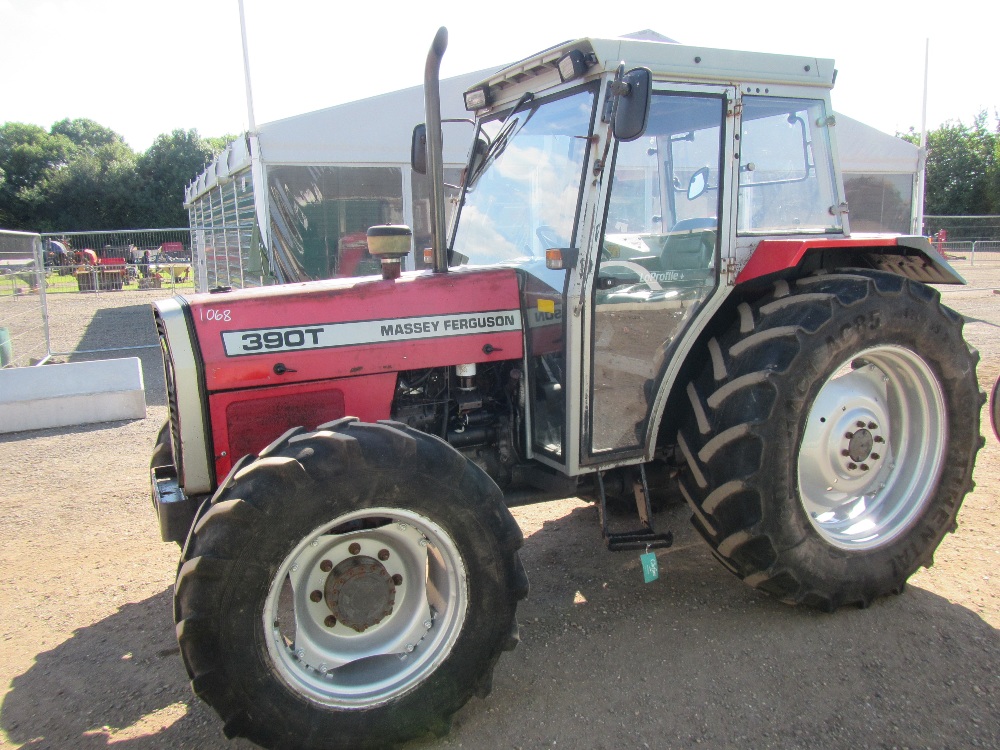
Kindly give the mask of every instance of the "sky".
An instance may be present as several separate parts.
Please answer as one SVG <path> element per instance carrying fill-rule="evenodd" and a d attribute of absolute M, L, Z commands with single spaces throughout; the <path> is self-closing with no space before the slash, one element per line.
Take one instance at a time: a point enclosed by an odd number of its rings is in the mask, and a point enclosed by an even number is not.
<path fill-rule="evenodd" d="M 735 2 L 724 0 L 693 2 L 591 2 L 388 0 L 340 2 L 333 0 L 244 0 L 255 119 L 258 124 L 422 83 L 425 56 L 438 26 L 449 28 L 449 46 L 442 65 L 441 77 L 501 66 L 566 40 L 588 36 L 611 37 L 648 28 L 686 44 L 833 58 L 839 73 L 833 95 L 834 109 L 890 134 L 920 128 L 926 40 L 930 48 L 927 123 L 930 130 L 951 119 L 969 124 L 981 109 L 993 114 L 1000 105 L 1000 63 L 994 49 L 1000 3 L 962 0 L 934 4 L 941 10 L 919 10 L 930 3 L 892 4 L 877 0 Z M 238 0 L 0 0 L 0 122 L 17 121 L 49 127 L 62 118 L 89 118 L 122 134 L 133 150 L 146 150 L 158 134 L 195 127 L 203 137 L 244 132 L 248 126 Z"/>

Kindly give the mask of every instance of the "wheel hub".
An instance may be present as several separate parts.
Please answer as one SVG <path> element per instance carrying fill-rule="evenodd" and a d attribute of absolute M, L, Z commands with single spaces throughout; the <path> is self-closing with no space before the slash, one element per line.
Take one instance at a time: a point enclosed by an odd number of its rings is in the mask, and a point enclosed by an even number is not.
<path fill-rule="evenodd" d="M 819 390 L 809 410 L 798 456 L 797 476 L 800 499 L 812 525 L 827 542 L 844 549 L 859 550 L 881 547 L 905 531 L 929 500 L 942 465 L 944 427 L 946 416 L 942 391 L 934 373 L 919 355 L 902 347 L 887 345 L 864 350 L 835 369 Z"/>
<path fill-rule="evenodd" d="M 871 433 L 865 429 L 860 429 L 852 435 L 849 442 L 848 451 L 849 457 L 856 462 L 864 461 L 870 455 L 873 445 L 873 438 Z"/>
<path fill-rule="evenodd" d="M 353 556 L 342 561 L 334 568 L 326 580 L 324 595 L 326 603 L 338 622 L 360 633 L 378 624 L 391 614 L 395 602 L 396 586 L 386 568 L 376 559 L 365 556 Z"/>

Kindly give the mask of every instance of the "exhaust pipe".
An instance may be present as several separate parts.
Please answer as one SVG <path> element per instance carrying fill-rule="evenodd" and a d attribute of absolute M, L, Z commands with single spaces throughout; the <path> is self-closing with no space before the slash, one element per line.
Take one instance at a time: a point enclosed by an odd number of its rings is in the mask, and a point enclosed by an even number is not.
<path fill-rule="evenodd" d="M 447 47 L 448 37 L 447 28 L 441 27 L 436 34 L 426 60 L 424 85 L 427 146 L 428 177 L 431 190 L 431 226 L 433 250 L 433 269 L 435 273 L 446 273 L 448 269 L 448 258 L 445 233 L 445 203 L 443 179 L 443 145 L 441 119 L 439 78 L 440 64 Z"/>

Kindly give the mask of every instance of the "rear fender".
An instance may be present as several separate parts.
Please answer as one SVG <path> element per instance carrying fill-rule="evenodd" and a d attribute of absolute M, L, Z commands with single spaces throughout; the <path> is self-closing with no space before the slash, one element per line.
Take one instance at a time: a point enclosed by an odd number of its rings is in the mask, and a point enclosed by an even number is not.
<path fill-rule="evenodd" d="M 833 270 L 846 267 L 875 269 L 893 273 L 913 280 L 931 284 L 966 284 L 965 279 L 959 275 L 926 238 L 917 236 L 856 236 L 851 238 L 765 239 L 760 241 L 735 279 L 736 286 L 779 276 L 798 276 L 819 270 Z"/>

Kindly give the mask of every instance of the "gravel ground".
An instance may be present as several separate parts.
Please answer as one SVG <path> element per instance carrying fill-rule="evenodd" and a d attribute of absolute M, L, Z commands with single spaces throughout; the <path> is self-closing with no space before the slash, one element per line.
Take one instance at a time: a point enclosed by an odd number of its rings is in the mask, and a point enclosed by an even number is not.
<path fill-rule="evenodd" d="M 660 552 L 661 579 L 644 586 L 637 554 L 604 552 L 593 507 L 573 499 L 515 509 L 526 538 L 522 555 L 533 589 L 521 608 L 522 644 L 499 661 L 490 699 L 472 701 L 456 715 L 452 733 L 443 740 L 412 743 L 409 747 L 762 748 L 1000 748 L 1000 556 L 997 528 L 1000 506 L 1000 446 L 984 424 L 987 441 L 976 466 L 977 489 L 962 506 L 958 531 L 943 542 L 933 568 L 916 573 L 904 595 L 883 600 L 864 611 L 845 609 L 830 615 L 786 607 L 746 587 L 716 563 L 690 527 L 685 508 L 672 508 L 656 520 L 677 535 L 674 547 Z M 0 436 L 0 567 L 0 672 L 7 684 L 0 712 L 0 746 L 40 748 L 252 748 L 246 741 L 225 741 L 218 718 L 191 694 L 172 633 L 171 595 L 177 547 L 161 543 L 148 499 L 148 453 L 166 411 L 158 350 L 151 348 L 87 356 L 141 356 L 148 404 L 146 419 Z M 147 293 L 50 296 L 54 349 L 98 349 L 155 344 Z M 947 302 L 968 317 L 966 336 L 981 352 L 980 380 L 985 388 L 1000 375 L 999 268 L 969 271 L 970 288 L 945 291 Z"/>

